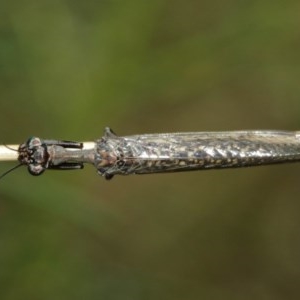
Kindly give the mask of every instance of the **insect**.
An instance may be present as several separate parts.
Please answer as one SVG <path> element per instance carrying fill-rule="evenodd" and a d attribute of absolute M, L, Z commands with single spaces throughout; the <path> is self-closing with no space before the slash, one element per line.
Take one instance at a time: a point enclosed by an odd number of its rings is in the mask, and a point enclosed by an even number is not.
<path fill-rule="evenodd" d="M 2 177 L 19 166 L 25 165 L 31 175 L 42 175 L 46 169 L 65 170 L 83 169 L 85 163 L 93 164 L 96 168 L 98 173 L 107 179 L 111 179 L 115 175 L 162 173 L 198 170 L 244 167 L 300 161 L 300 132 L 276 131 L 259 130 L 255 131 L 196 132 L 178 133 L 146 134 L 119 137 L 109 128 L 105 128 L 104 135 L 101 139 L 89 143 L 54 140 L 44 140 L 37 137 L 32 137 L 20 145 L 17 150 L 11 146 L 6 148 L 16 152 L 19 165 L 3 174 Z"/>

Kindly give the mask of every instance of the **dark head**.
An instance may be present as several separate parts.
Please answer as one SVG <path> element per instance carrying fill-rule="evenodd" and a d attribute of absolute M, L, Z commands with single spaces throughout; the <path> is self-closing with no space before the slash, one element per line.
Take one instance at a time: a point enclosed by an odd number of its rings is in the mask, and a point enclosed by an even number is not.
<path fill-rule="evenodd" d="M 48 166 L 49 155 L 47 151 L 47 147 L 45 143 L 41 143 L 43 142 L 38 138 L 36 137 L 32 137 L 27 140 L 27 142 L 20 145 L 18 150 L 19 154 L 18 159 L 20 163 L 20 164 L 28 166 L 28 170 L 30 174 L 37 176 L 42 174 Z"/>

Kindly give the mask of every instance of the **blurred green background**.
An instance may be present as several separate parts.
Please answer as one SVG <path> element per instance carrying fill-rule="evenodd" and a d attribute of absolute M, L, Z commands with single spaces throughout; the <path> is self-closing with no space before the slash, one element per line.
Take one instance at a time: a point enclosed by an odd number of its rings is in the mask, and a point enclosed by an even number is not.
<path fill-rule="evenodd" d="M 38 0 L 18 1 L 1 1 L 0 20 L 0 140 L 4 143 L 21 143 L 33 134 L 45 138 L 76 140 L 93 140 L 101 137 L 105 126 L 109 126 L 119 135 L 160 132 L 251 129 L 300 130 L 300 32 L 300 1 L 236 1 L 155 0 L 102 1 Z M 30 176 L 25 168 L 19 169 L 0 181 L 0 299 L 131 299 L 299 299 L 300 257 L 300 187 L 299 182 L 300 166 L 296 164 L 248 169 L 121 177 L 117 176 L 109 182 L 98 176 L 91 165 L 82 171 L 64 172 L 49 171 L 39 177 Z M 1 173 L 15 164 L 1 163 Z"/>

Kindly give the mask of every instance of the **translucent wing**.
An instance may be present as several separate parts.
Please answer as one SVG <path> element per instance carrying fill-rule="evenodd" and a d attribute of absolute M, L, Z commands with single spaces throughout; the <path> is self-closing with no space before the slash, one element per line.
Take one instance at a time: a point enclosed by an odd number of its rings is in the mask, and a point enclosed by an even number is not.
<path fill-rule="evenodd" d="M 215 168 L 228 168 L 241 167 L 284 162 L 291 160 L 295 161 L 300 159 L 300 149 L 298 137 L 294 133 L 270 131 L 237 131 L 235 132 L 201 132 L 165 134 L 156 134 L 140 135 L 120 137 L 115 136 L 107 138 L 98 148 L 103 150 L 105 144 L 109 158 L 104 164 L 107 167 L 99 171 L 110 174 L 138 174 L 185 171 Z M 107 162 L 110 161 L 110 166 Z"/>

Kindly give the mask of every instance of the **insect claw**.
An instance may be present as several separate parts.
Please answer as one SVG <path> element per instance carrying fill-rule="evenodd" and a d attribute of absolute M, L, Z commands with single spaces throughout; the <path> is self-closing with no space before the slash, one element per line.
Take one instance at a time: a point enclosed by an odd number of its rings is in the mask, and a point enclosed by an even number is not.
<path fill-rule="evenodd" d="M 117 136 L 113 131 L 111 128 L 107 127 L 105 127 L 104 134 L 106 138 L 116 138 Z"/>

